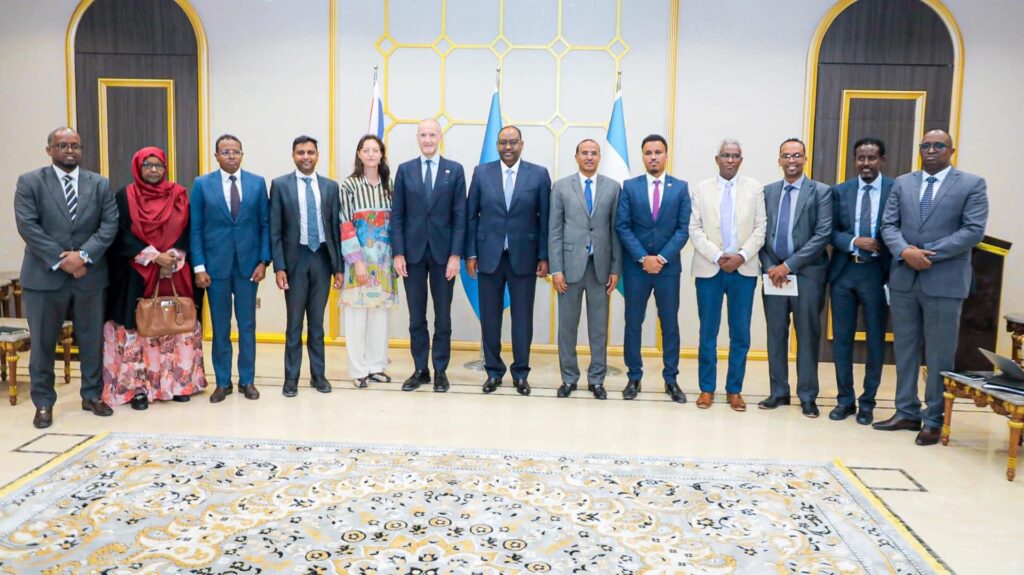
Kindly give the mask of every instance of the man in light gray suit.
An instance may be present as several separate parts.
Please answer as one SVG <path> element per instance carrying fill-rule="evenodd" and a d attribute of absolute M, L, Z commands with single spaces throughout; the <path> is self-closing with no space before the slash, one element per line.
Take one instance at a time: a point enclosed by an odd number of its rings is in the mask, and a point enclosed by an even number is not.
<path fill-rule="evenodd" d="M 943 415 L 943 388 L 941 371 L 953 370 L 962 303 L 969 293 L 972 279 L 971 250 L 983 238 L 988 216 L 987 187 L 983 178 L 957 170 L 950 165 L 955 150 L 950 135 L 941 129 L 925 133 L 919 148 L 923 170 L 903 175 L 895 180 L 886 204 L 881 227 L 882 238 L 893 254 L 889 282 L 897 370 L 896 415 L 872 426 L 880 430 L 920 430 L 915 441 L 917 445 L 933 445 L 939 440 Z M 918 387 L 922 342 L 924 344 L 928 373 L 925 392 L 926 407 L 922 413 Z"/>
<path fill-rule="evenodd" d="M 806 177 L 803 172 L 806 161 L 805 145 L 799 139 L 790 138 L 780 146 L 779 163 L 784 173 L 783 180 L 764 186 L 767 220 L 766 241 L 759 255 L 763 271 L 774 286 L 781 287 L 787 283 L 787 276 L 796 275 L 798 296 L 763 295 L 768 337 L 769 372 L 771 389 L 769 397 L 757 404 L 762 409 L 772 409 L 791 402 L 788 374 L 788 349 L 790 318 L 792 313 L 798 343 L 797 356 L 797 392 L 803 415 L 813 418 L 820 416 L 816 401 L 819 390 L 818 373 L 820 330 L 820 316 L 823 309 L 826 279 L 829 261 L 826 252 L 832 228 L 832 200 L 829 186 Z"/>
<path fill-rule="evenodd" d="M 104 254 L 114 239 L 118 228 L 117 207 L 106 178 L 80 168 L 81 142 L 79 135 L 69 128 L 59 128 L 48 135 L 46 150 L 53 164 L 19 176 L 14 203 L 17 228 L 26 245 L 20 277 L 24 291 L 23 299 L 31 337 L 30 375 L 32 400 L 36 408 L 33 424 L 38 429 L 52 425 L 52 409 L 57 397 L 54 387 L 54 355 L 61 326 L 71 308 L 80 359 L 82 409 L 100 416 L 110 416 L 113 410 L 100 399 L 102 391 L 102 329 L 108 272 Z"/>
<path fill-rule="evenodd" d="M 618 236 L 613 228 L 621 184 L 596 173 L 600 162 L 600 146 L 595 140 L 585 139 L 577 145 L 575 157 L 580 171 L 557 181 L 552 186 L 549 225 L 549 254 L 553 284 L 558 294 L 558 346 L 562 383 L 557 392 L 558 397 L 568 397 L 576 389 L 580 374 L 576 349 L 578 329 L 584 293 L 587 301 L 588 336 L 592 360 L 588 369 L 588 388 L 598 400 L 604 400 L 607 396 L 604 386 L 607 365 L 608 297 L 616 287 L 621 269 L 621 250 Z"/>

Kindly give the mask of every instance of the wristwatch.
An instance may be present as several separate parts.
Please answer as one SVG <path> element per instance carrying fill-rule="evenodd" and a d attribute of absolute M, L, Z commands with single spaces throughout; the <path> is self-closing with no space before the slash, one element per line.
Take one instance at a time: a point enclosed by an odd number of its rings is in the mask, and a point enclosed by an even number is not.
<path fill-rule="evenodd" d="M 80 250 L 79 255 L 82 260 L 87 263 L 92 263 L 92 261 L 89 256 L 88 252 L 84 250 Z"/>

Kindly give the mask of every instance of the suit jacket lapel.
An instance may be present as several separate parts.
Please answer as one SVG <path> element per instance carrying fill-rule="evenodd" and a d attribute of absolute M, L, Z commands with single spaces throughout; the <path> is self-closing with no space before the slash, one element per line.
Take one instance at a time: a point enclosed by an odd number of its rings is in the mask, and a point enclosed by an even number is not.
<path fill-rule="evenodd" d="M 218 204 L 228 221 L 233 221 L 230 208 L 224 194 L 224 188 L 221 171 L 218 170 L 210 174 L 210 185 L 207 194 L 214 194 L 210 200 Z M 241 179 L 242 170 L 238 171 L 238 183 L 241 194 L 242 177 Z"/>
<path fill-rule="evenodd" d="M 570 184 L 575 196 L 577 197 L 584 212 L 589 219 L 591 215 L 587 207 L 583 189 L 581 188 L 578 174 L 570 180 Z M 592 194 L 593 196 L 597 186 L 595 181 L 592 187 Z M 596 200 L 594 203 L 596 210 Z M 596 197 L 594 197 L 595 201 Z"/>
<path fill-rule="evenodd" d="M 912 177 L 914 184 L 913 188 L 907 190 L 910 196 L 913 214 L 917 217 L 914 221 L 919 225 L 922 223 L 920 219 L 920 187 L 922 180 L 922 176 L 923 172 L 918 171 L 913 173 Z"/>
<path fill-rule="evenodd" d="M 950 191 L 952 191 L 958 180 L 959 172 L 954 168 L 947 174 L 946 178 L 942 181 L 938 190 L 933 190 L 933 201 L 931 208 L 925 218 L 921 223 L 924 224 L 937 209 L 940 203 L 948 196 Z M 939 192 L 937 197 L 934 196 L 935 192 Z"/>
<path fill-rule="evenodd" d="M 881 179 L 881 190 L 879 198 L 879 207 L 875 223 L 875 233 L 876 237 L 881 237 L 880 231 L 882 223 L 885 208 L 893 182 L 890 180 Z"/>
<path fill-rule="evenodd" d="M 427 203 L 427 211 L 429 212 L 437 201 L 439 195 L 439 191 L 447 184 L 448 174 L 451 172 L 446 172 L 447 166 L 447 161 L 438 154 L 436 163 L 437 165 L 434 171 L 434 183 L 430 199 Z M 420 192 L 425 195 L 425 181 L 421 178 L 420 185 Z"/>
<path fill-rule="evenodd" d="M 518 171 L 515 175 L 515 182 L 512 197 L 509 206 L 509 211 L 511 211 L 511 207 L 515 205 L 518 196 L 519 196 L 522 189 L 525 184 L 524 183 L 528 170 L 525 163 L 521 162 Z"/>
<path fill-rule="evenodd" d="M 77 216 L 75 222 L 79 221 L 89 207 L 94 205 L 93 197 L 95 194 L 95 188 L 96 182 L 87 174 L 84 171 L 80 171 L 78 183 L 78 193 Z M 67 204 L 65 199 L 65 210 Z M 68 209 L 69 219 L 70 217 L 70 212 Z"/>
<path fill-rule="evenodd" d="M 70 212 L 67 205 L 67 200 L 64 191 L 63 184 L 57 177 L 52 167 L 44 168 L 44 179 L 46 183 L 46 187 L 53 198 L 69 222 L 71 221 Z M 81 186 L 84 172 L 80 169 L 79 174 L 79 194 L 81 194 Z M 81 204 L 81 197 L 78 202 Z"/>
<path fill-rule="evenodd" d="M 803 184 L 800 189 L 800 193 L 797 202 L 795 215 L 790 225 L 791 229 L 795 230 L 795 226 L 800 220 L 807 202 L 810 201 L 810 196 L 813 195 L 813 190 L 809 179 L 805 177 Z"/>
<path fill-rule="evenodd" d="M 646 207 L 645 213 L 653 224 L 657 223 L 653 216 L 652 204 L 648 189 L 648 181 L 646 175 L 640 179 L 639 183 L 638 192 L 640 193 L 642 202 Z M 664 196 L 664 192 L 660 195 Z"/>
<path fill-rule="evenodd" d="M 496 179 L 497 185 L 496 189 L 498 193 L 498 197 L 497 199 L 503 211 L 507 215 L 510 207 L 506 206 L 504 195 L 504 173 L 505 165 L 499 160 L 493 164 L 493 177 Z M 521 173 L 521 169 L 519 174 L 517 174 L 516 180 L 518 184 L 518 177 Z"/>
<path fill-rule="evenodd" d="M 778 216 L 780 205 L 782 184 L 777 186 L 771 185 L 765 189 L 766 216 L 767 223 L 766 234 L 766 244 L 774 248 L 774 242 L 778 225 Z"/>

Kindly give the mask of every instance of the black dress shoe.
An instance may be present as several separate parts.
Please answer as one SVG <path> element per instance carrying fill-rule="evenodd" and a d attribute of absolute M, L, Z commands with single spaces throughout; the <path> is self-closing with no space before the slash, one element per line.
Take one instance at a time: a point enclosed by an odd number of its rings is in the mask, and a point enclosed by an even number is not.
<path fill-rule="evenodd" d="M 229 395 L 233 393 L 233 388 L 230 384 L 229 386 L 217 386 L 216 388 L 210 396 L 209 401 L 212 403 L 217 403 L 221 402 Z"/>
<path fill-rule="evenodd" d="M 671 398 L 673 402 L 680 403 L 687 403 L 687 398 L 684 392 L 680 389 L 678 385 L 674 383 L 665 383 L 665 391 Z"/>
<path fill-rule="evenodd" d="M 407 379 L 405 381 L 402 386 L 402 391 L 413 391 L 419 388 L 421 385 L 431 383 L 430 371 L 425 369 L 423 370 L 417 370 Z"/>
<path fill-rule="evenodd" d="M 138 394 L 133 397 L 130 403 L 132 409 L 141 411 L 143 410 L 147 410 L 149 405 L 148 398 L 145 394 Z"/>
<path fill-rule="evenodd" d="M 113 415 L 113 409 L 99 399 L 89 399 L 87 400 L 82 400 L 82 409 L 85 411 L 90 411 L 95 415 L 104 417 Z"/>
<path fill-rule="evenodd" d="M 838 405 L 829 412 L 829 420 L 838 421 L 844 420 L 851 415 L 856 413 L 856 406 L 846 406 Z"/>
<path fill-rule="evenodd" d="M 245 385 L 239 384 L 239 391 L 243 394 L 245 398 L 251 400 L 255 400 L 259 399 L 260 395 L 254 384 L 249 384 Z"/>
<path fill-rule="evenodd" d="M 514 379 L 513 383 L 517 391 L 521 395 L 526 396 L 530 395 L 531 391 L 530 385 L 526 379 Z"/>
<path fill-rule="evenodd" d="M 918 431 L 922 429 L 922 424 L 920 420 L 913 420 L 894 415 L 888 419 L 880 422 L 872 424 L 873 429 L 885 431 L 907 430 L 914 431 Z"/>
<path fill-rule="evenodd" d="M 297 395 L 298 387 L 298 379 L 285 379 L 283 384 L 282 391 L 283 396 L 288 397 L 294 397 Z"/>
<path fill-rule="evenodd" d="M 502 379 L 499 377 L 488 377 L 483 385 L 482 390 L 484 394 L 489 394 L 495 391 L 498 387 L 502 385 Z"/>
<path fill-rule="evenodd" d="M 761 409 L 774 409 L 781 405 L 791 405 L 791 397 L 788 396 L 784 397 L 778 397 L 770 396 L 758 403 L 758 407 Z"/>
<path fill-rule="evenodd" d="M 815 418 L 819 417 L 820 413 L 818 407 L 814 401 L 802 401 L 800 405 L 801 405 L 802 414 L 807 417 L 811 418 Z"/>
<path fill-rule="evenodd" d="M 607 393 L 605 389 L 603 384 L 599 385 L 588 385 L 588 390 L 592 392 L 595 398 L 599 400 L 603 400 L 607 399 Z"/>
<path fill-rule="evenodd" d="M 623 390 L 622 394 L 624 400 L 634 400 L 638 395 L 641 390 L 641 380 L 629 380 L 626 387 Z"/>
<path fill-rule="evenodd" d="M 191 398 L 190 397 L 189 395 L 175 395 L 172 397 L 172 401 L 182 403 L 189 402 Z"/>
<path fill-rule="evenodd" d="M 329 393 L 332 391 L 332 387 L 330 383 L 325 376 L 321 375 L 319 376 L 314 376 L 311 381 L 311 386 L 316 390 L 321 393 Z"/>
<path fill-rule="evenodd" d="M 557 389 L 557 397 L 562 398 L 568 398 L 573 390 L 573 385 L 564 383 Z"/>
<path fill-rule="evenodd" d="M 861 425 L 868 425 L 872 423 L 873 419 L 873 412 L 862 408 L 856 415 L 856 422 Z"/>
<path fill-rule="evenodd" d="M 449 381 L 444 370 L 435 372 L 433 389 L 436 392 L 442 393 L 448 391 L 449 387 Z"/>
<path fill-rule="evenodd" d="M 33 427 L 40 429 L 51 427 L 53 419 L 52 408 L 48 407 L 44 408 L 36 408 L 35 414 L 33 420 Z"/>
<path fill-rule="evenodd" d="M 922 446 L 933 445 L 939 442 L 941 434 L 941 428 L 924 426 L 918 434 L 915 440 L 916 445 Z"/>

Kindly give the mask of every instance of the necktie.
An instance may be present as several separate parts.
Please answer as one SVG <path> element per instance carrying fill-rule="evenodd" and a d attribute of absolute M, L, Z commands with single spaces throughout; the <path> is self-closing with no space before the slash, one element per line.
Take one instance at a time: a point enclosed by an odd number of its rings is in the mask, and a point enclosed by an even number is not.
<path fill-rule="evenodd" d="M 233 220 L 237 220 L 239 212 L 241 199 L 239 190 L 236 183 L 237 178 L 234 174 L 229 177 L 230 183 L 230 209 Z"/>
<path fill-rule="evenodd" d="M 869 184 L 862 187 L 860 214 L 858 230 L 858 236 L 868 238 L 873 237 L 872 230 L 872 209 L 870 193 L 872 186 Z"/>
<path fill-rule="evenodd" d="M 432 161 L 431 159 L 427 159 L 425 163 L 426 163 L 426 171 L 423 184 L 424 184 L 425 196 L 428 203 L 430 202 L 433 189 L 433 178 L 431 165 Z"/>
<path fill-rule="evenodd" d="M 922 222 L 925 220 L 930 210 L 933 201 L 934 183 L 939 179 L 933 176 L 929 176 L 926 180 L 927 184 L 922 198 L 920 202 L 920 217 Z"/>
<path fill-rule="evenodd" d="M 733 250 L 732 225 L 733 227 L 733 202 L 731 193 L 732 185 L 732 181 L 725 182 L 725 188 L 720 205 L 721 232 L 724 251 L 731 254 Z"/>
<path fill-rule="evenodd" d="M 660 208 L 660 180 L 654 180 L 653 184 L 654 188 L 653 193 L 652 218 L 657 221 Z"/>
<path fill-rule="evenodd" d="M 314 191 L 311 185 L 312 177 L 301 177 L 305 184 L 306 216 L 307 240 L 307 247 L 314 252 L 319 248 L 320 242 L 318 226 L 318 218 L 316 202 Z"/>
<path fill-rule="evenodd" d="M 594 208 L 593 202 L 592 179 L 587 178 L 585 182 L 584 194 L 587 206 L 588 214 L 592 216 Z M 588 254 L 593 254 L 593 247 L 588 238 L 588 244 L 587 248 Z"/>
<path fill-rule="evenodd" d="M 776 233 L 774 249 L 780 260 L 786 260 L 790 256 L 789 245 L 790 221 L 791 201 L 791 192 L 797 188 L 792 185 L 785 185 L 780 207 L 779 219 Z"/>
<path fill-rule="evenodd" d="M 507 212 L 510 208 L 514 189 L 513 170 L 508 168 L 505 173 L 507 174 L 504 185 L 504 196 Z M 504 244 L 504 249 L 507 250 L 509 246 L 508 241 L 508 237 L 506 234 Z"/>
<path fill-rule="evenodd" d="M 77 212 L 78 195 L 74 185 L 71 175 L 65 175 L 63 179 L 64 181 L 64 186 L 65 196 L 72 222 L 76 220 Z"/>

